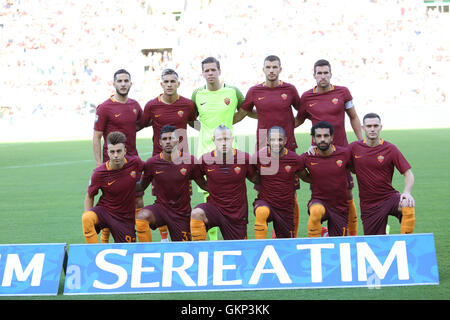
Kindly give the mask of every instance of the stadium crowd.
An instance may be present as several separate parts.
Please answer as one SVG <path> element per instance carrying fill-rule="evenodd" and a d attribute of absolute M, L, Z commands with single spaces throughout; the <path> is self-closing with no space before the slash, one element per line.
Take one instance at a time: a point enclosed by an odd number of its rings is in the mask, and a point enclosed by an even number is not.
<path fill-rule="evenodd" d="M 396 109 L 414 111 L 426 107 L 436 110 L 449 105 L 450 43 L 444 40 L 444 30 L 450 30 L 449 15 L 427 10 L 422 0 L 306 1 L 277 0 L 268 2 L 245 0 L 235 2 L 214 0 L 176 1 L 172 3 L 176 8 L 164 9 L 164 1 L 137 0 L 133 1 L 85 1 L 7 0 L 2 2 L 0 14 L 0 68 L 2 75 L 0 82 L 2 88 L 0 122 L 13 126 L 23 119 L 45 119 L 55 117 L 89 117 L 90 124 L 96 107 L 111 92 L 112 73 L 119 68 L 126 68 L 133 76 L 132 96 L 142 104 L 160 93 L 159 77 L 162 69 L 169 67 L 177 70 L 181 79 L 180 93 L 189 97 L 193 89 L 202 84 L 200 61 L 208 56 L 216 56 L 223 64 L 222 76 L 245 93 L 249 87 L 262 81 L 261 61 L 268 53 L 280 56 L 283 62 L 283 77 L 303 91 L 313 86 L 312 65 L 319 58 L 328 59 L 337 71 L 333 82 L 346 84 L 351 88 L 360 111 L 364 113 L 376 104 L 378 111 Z M 144 55 L 141 50 L 153 48 L 172 48 L 167 52 Z M 168 12 L 178 8 L 182 12 L 177 16 Z"/>

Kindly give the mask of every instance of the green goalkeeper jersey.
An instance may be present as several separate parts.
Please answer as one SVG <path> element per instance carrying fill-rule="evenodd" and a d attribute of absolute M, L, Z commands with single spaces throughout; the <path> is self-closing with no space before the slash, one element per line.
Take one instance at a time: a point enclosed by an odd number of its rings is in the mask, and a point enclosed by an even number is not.
<path fill-rule="evenodd" d="M 196 106 L 201 127 L 199 137 L 199 143 L 196 156 L 199 157 L 205 153 L 209 152 L 215 149 L 215 146 L 213 142 L 213 134 L 215 129 L 222 124 L 224 125 L 233 131 L 233 116 L 244 100 L 244 97 L 239 89 L 233 86 L 223 84 L 219 90 L 213 91 L 208 90 L 206 85 L 195 90 L 192 95 L 192 99 Z M 236 147 L 236 139 L 233 146 Z"/>

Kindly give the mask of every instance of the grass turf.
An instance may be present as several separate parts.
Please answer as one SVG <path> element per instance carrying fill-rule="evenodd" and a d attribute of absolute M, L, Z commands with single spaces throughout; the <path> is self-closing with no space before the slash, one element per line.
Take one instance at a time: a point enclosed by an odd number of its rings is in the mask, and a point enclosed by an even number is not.
<path fill-rule="evenodd" d="M 91 145 L 91 141 L 72 141 L 68 142 L 10 143 L 0 144 L 1 159 L 0 164 L 0 244 L 39 243 L 85 243 L 82 236 L 80 216 L 83 210 L 83 201 L 94 165 Z M 322 299 L 370 300 L 377 299 L 418 299 L 435 300 L 450 299 L 450 240 L 447 234 L 450 224 L 449 211 L 446 201 L 450 193 L 450 128 L 414 130 L 383 131 L 382 135 L 384 139 L 393 143 L 400 149 L 411 164 L 415 179 L 413 192 L 416 202 L 416 218 L 415 233 L 434 233 L 435 238 L 440 280 L 440 286 L 430 286 L 384 287 L 380 289 L 357 288 L 329 289 L 245 291 L 230 292 L 132 294 L 124 295 L 63 296 L 64 275 L 61 276 L 60 293 L 54 297 L 45 297 L 44 299 L 88 299 L 177 300 L 221 300 L 225 299 L 240 300 L 282 300 L 299 299 L 303 300 Z M 306 237 L 306 224 L 307 220 L 306 205 L 310 195 L 309 186 L 303 185 L 298 194 L 300 213 L 299 237 Z M 248 238 L 254 238 L 253 225 L 254 218 L 251 204 L 256 194 L 250 182 L 248 186 L 249 213 Z M 142 159 L 146 160 L 151 154 L 151 139 L 138 139 L 137 146 Z M 305 151 L 311 139 L 307 134 L 298 134 L 299 153 Z M 403 187 L 403 177 L 396 171 L 393 183 L 396 188 L 401 191 Z M 397 219 L 390 219 L 391 234 L 401 232 Z M 193 206 L 203 201 L 195 186 L 192 201 Z M 359 215 L 358 187 L 355 179 L 354 196 Z M 144 197 L 145 205 L 154 202 L 149 191 Z M 42 299 L 41 297 L 4 297 L 1 299 Z M 159 231 L 153 231 L 153 241 L 159 241 Z M 362 227 L 359 220 L 357 234 L 362 235 Z M 354 136 L 350 135 L 349 140 L 354 140 Z M 272 230 L 269 224 L 269 237 Z"/>

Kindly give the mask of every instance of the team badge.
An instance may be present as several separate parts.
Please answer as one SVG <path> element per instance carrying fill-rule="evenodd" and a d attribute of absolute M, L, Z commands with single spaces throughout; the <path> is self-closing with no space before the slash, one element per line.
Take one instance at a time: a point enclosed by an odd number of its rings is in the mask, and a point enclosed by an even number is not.
<path fill-rule="evenodd" d="M 182 117 L 184 113 L 181 109 L 179 112 L 178 110 L 178 116 L 181 117 Z"/>
<path fill-rule="evenodd" d="M 228 105 L 229 105 L 231 101 L 230 98 L 225 98 L 224 101 L 225 104 Z"/>
<path fill-rule="evenodd" d="M 133 111 L 135 115 L 137 112 L 137 111 L 134 107 Z"/>
<path fill-rule="evenodd" d="M 234 168 L 235 173 L 238 174 L 241 172 L 241 168 L 238 166 Z"/>
<path fill-rule="evenodd" d="M 130 174 L 131 177 L 136 178 L 136 171 L 131 171 Z"/>
<path fill-rule="evenodd" d="M 182 168 L 181 170 L 180 168 L 180 172 L 182 175 L 186 175 L 187 169 L 186 168 Z"/>
<path fill-rule="evenodd" d="M 339 101 L 339 99 L 337 98 L 333 98 L 332 101 L 332 103 L 336 105 Z"/>
<path fill-rule="evenodd" d="M 341 160 L 337 160 L 336 163 L 338 166 L 338 167 L 342 167 L 343 161 Z"/>
<path fill-rule="evenodd" d="M 381 163 L 384 161 L 384 156 L 380 155 L 377 157 L 378 162 Z"/>
<path fill-rule="evenodd" d="M 287 100 L 287 94 L 283 93 L 282 95 L 281 93 L 281 97 L 283 100 Z"/>
<path fill-rule="evenodd" d="M 287 165 L 285 167 L 286 172 L 290 172 L 291 168 L 291 166 Z"/>

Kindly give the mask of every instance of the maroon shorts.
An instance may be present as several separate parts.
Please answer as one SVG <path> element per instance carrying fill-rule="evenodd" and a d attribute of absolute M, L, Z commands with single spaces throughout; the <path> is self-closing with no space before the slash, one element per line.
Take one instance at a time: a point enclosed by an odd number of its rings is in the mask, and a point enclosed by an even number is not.
<path fill-rule="evenodd" d="M 159 227 L 167 225 L 170 235 L 172 241 L 191 241 L 190 226 L 190 212 L 184 213 L 186 214 L 177 213 L 171 210 L 160 204 L 156 203 L 155 204 L 146 206 L 143 208 L 152 212 L 155 218 L 155 225 L 149 226 L 154 230 Z"/>
<path fill-rule="evenodd" d="M 268 207 L 270 211 L 269 215 L 266 222 L 273 222 L 273 228 L 275 232 L 277 238 L 294 238 L 295 231 L 294 228 L 294 208 L 284 209 L 276 208 L 272 206 L 267 202 L 263 200 L 255 200 L 253 204 L 254 206 L 254 214 L 257 207 L 263 206 Z"/>
<path fill-rule="evenodd" d="M 132 242 L 136 242 L 135 224 L 134 220 L 130 222 L 121 220 L 119 220 L 111 214 L 108 210 L 101 206 L 96 206 L 89 210 L 96 212 L 99 222 L 95 227 L 98 234 L 102 228 L 109 228 L 113 237 L 115 243 Z"/>
<path fill-rule="evenodd" d="M 309 209 L 313 204 L 322 204 L 325 208 L 325 214 L 322 218 L 321 222 L 327 221 L 328 225 L 327 227 L 329 236 L 347 236 L 348 216 L 348 210 L 344 211 L 331 207 L 321 200 L 317 199 L 311 199 L 308 204 L 308 215 L 310 214 Z"/>
<path fill-rule="evenodd" d="M 209 230 L 210 228 L 218 226 L 220 230 L 224 240 L 240 240 L 247 239 L 247 224 L 238 224 L 231 221 L 214 205 L 209 203 L 202 203 L 194 207 L 202 209 L 205 212 L 208 222 L 206 225 L 206 229 Z"/>
<path fill-rule="evenodd" d="M 391 197 L 387 200 L 379 204 L 364 211 L 361 210 L 361 217 L 364 233 L 364 235 L 377 235 L 386 234 L 386 227 L 389 215 L 394 216 L 401 222 L 401 214 L 398 210 L 401 195 L 398 192 Z"/>

